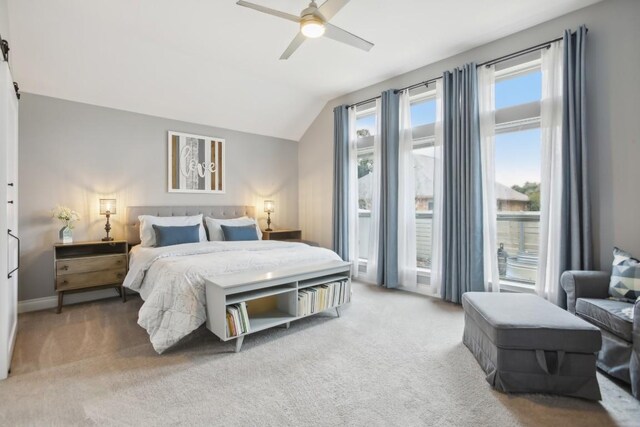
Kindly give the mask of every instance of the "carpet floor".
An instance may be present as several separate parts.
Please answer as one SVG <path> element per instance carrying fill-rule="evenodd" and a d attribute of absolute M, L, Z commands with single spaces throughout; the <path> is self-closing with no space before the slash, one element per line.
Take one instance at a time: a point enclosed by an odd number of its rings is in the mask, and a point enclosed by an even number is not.
<path fill-rule="evenodd" d="M 59 316 L 51 310 L 21 315 L 11 376 L 0 384 L 0 425 L 188 425 L 263 426 L 347 425 L 365 426 L 577 426 L 640 425 L 640 403 L 631 396 L 627 388 L 598 373 L 603 400 L 598 402 L 544 395 L 506 395 L 492 390 L 471 353 L 462 345 L 463 315 L 461 308 L 428 297 L 355 283 L 353 301 L 339 319 L 331 311 L 292 323 L 290 329 L 279 328 L 263 331 L 246 338 L 241 353 L 233 353 L 234 343 L 223 343 L 202 327 L 164 355 L 155 354 L 144 331 L 136 323 L 140 300 L 134 297 L 124 304 L 114 299 L 65 307 Z"/>

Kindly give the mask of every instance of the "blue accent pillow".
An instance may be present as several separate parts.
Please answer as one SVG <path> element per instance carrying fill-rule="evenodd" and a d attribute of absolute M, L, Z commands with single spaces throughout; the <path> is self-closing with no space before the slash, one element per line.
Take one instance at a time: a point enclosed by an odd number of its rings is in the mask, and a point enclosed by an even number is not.
<path fill-rule="evenodd" d="M 161 247 L 189 243 L 196 243 L 200 241 L 200 236 L 199 234 L 200 228 L 199 224 L 187 226 L 161 226 L 154 224 L 152 226 L 155 232 L 156 240 L 156 247 Z"/>
<path fill-rule="evenodd" d="M 257 234 L 256 225 L 235 226 L 221 225 L 225 241 L 242 241 L 259 240 Z"/>

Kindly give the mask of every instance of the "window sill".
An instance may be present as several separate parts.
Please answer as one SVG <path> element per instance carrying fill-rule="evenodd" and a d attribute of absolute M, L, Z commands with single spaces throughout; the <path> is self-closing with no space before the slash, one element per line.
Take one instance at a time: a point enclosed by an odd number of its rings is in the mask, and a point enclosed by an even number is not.
<path fill-rule="evenodd" d="M 500 290 L 504 292 L 519 293 L 526 293 L 535 294 L 535 285 L 501 279 L 500 282 Z M 417 268 L 418 284 L 421 285 L 428 285 L 428 279 L 430 279 L 430 274 L 431 270 L 423 268 Z M 359 272 L 366 272 L 367 260 L 360 258 L 359 263 Z"/>
<path fill-rule="evenodd" d="M 517 282 L 506 280 L 500 280 L 500 290 L 505 292 L 522 293 L 526 293 L 535 294 L 535 285 Z"/>

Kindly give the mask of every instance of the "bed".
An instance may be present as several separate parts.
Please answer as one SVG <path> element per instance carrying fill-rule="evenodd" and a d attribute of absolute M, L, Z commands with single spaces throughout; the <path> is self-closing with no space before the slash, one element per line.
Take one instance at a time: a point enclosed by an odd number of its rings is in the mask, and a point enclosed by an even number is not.
<path fill-rule="evenodd" d="M 266 240 L 229 242 L 221 241 L 192 243 L 161 247 L 140 247 L 140 230 L 139 215 L 169 216 L 182 216 L 201 215 L 219 219 L 227 219 L 245 216 L 255 219 L 255 208 L 251 206 L 160 206 L 156 207 L 128 207 L 126 213 L 125 236 L 131 248 L 129 270 L 123 285 L 139 293 L 144 301 L 139 313 L 138 324 L 147 331 L 154 349 L 160 354 L 202 325 L 206 320 L 205 278 L 213 278 L 217 276 L 249 271 L 273 271 L 288 265 L 310 265 L 340 259 L 334 252 L 324 248 L 312 247 L 302 243 Z"/>

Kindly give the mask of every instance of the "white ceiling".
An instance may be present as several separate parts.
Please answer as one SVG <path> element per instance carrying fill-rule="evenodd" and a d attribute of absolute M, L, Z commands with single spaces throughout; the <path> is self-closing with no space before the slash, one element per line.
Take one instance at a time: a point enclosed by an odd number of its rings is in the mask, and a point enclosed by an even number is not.
<path fill-rule="evenodd" d="M 330 22 L 375 43 L 375 47 L 367 53 L 328 39 L 307 40 L 288 61 L 278 59 L 297 31 L 297 24 L 235 5 L 235 0 L 9 0 L 9 18 L 12 47 L 12 67 L 22 91 L 202 124 L 298 140 L 328 100 L 480 45 L 596 2 L 599 0 L 456 0 L 352 0 Z M 298 15 L 307 4 L 307 0 L 251 0 L 256 3 Z"/>

